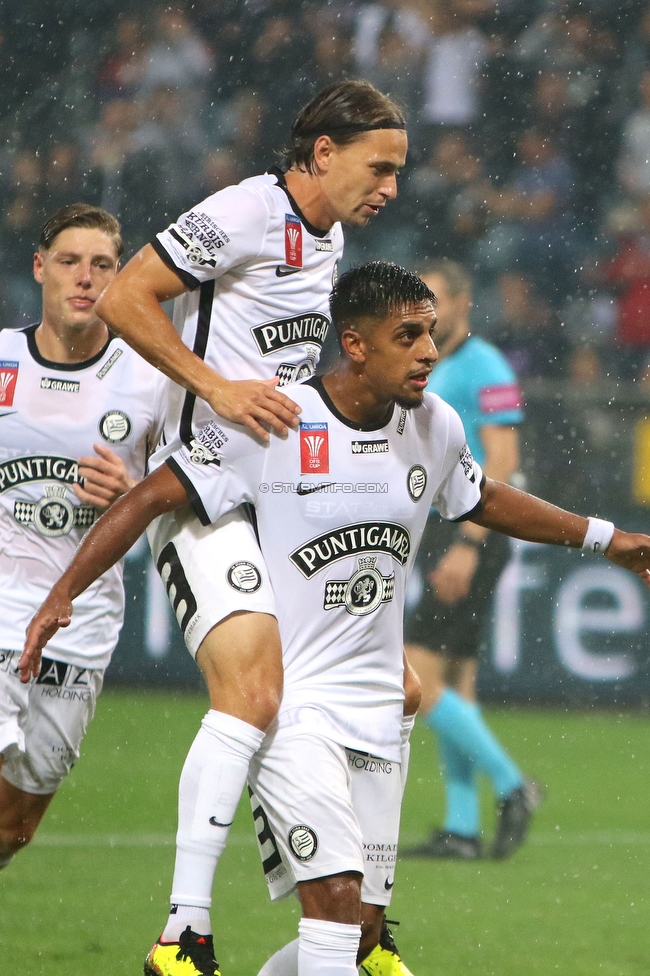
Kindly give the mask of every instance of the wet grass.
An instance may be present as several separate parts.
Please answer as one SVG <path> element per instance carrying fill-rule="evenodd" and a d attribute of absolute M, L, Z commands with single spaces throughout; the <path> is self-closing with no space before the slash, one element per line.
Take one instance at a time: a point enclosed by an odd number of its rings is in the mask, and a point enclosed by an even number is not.
<path fill-rule="evenodd" d="M 508 862 L 449 863 L 400 860 L 390 915 L 403 921 L 395 936 L 413 976 L 522 976 L 523 972 L 569 976 L 646 976 L 650 955 L 649 902 L 650 825 L 648 821 L 650 752 L 646 718 L 632 714 L 490 709 L 489 721 L 528 773 L 547 786 L 548 796 L 535 821 L 528 844 Z M 53 803 L 36 842 L 0 874 L 0 973 L 10 976 L 72 976 L 136 974 L 165 917 L 172 870 L 177 781 L 183 759 L 206 705 L 201 697 L 109 691 L 103 695 L 80 762 Z M 213 916 L 223 976 L 254 976 L 270 953 L 296 936 L 298 912 L 293 899 L 278 906 L 269 905 L 252 835 L 248 802 L 243 800 L 215 885 Z M 411 768 L 403 818 L 403 841 L 414 842 L 441 820 L 442 796 L 431 736 L 420 724 L 414 732 Z M 486 788 L 483 798 L 487 840 L 493 829 L 493 802 Z"/>

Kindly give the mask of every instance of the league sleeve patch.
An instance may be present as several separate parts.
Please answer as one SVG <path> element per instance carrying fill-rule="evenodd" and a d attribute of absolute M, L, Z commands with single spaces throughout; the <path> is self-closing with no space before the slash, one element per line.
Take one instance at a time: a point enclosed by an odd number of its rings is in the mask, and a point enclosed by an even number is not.
<path fill-rule="evenodd" d="M 203 427 L 196 437 L 192 439 L 188 446 L 190 461 L 195 464 L 212 464 L 220 466 L 221 461 L 218 451 L 228 440 L 227 434 L 213 421 Z"/>
<path fill-rule="evenodd" d="M 186 252 L 188 261 L 191 265 L 201 267 L 205 266 L 216 267 L 216 256 L 219 250 L 230 242 L 230 238 L 207 214 L 195 211 L 191 211 L 181 217 L 179 222 L 170 226 L 169 233 L 183 248 Z"/>
<path fill-rule="evenodd" d="M 475 463 L 470 450 L 466 443 L 461 449 L 459 453 L 459 460 L 465 475 L 470 482 L 474 483 L 476 480 Z"/>
<path fill-rule="evenodd" d="M 521 409 L 523 405 L 523 400 L 520 389 L 517 383 L 513 383 L 484 387 L 479 390 L 479 405 L 482 413 L 489 414 L 504 411 Z"/>
<path fill-rule="evenodd" d="M 0 361 L 0 406 L 4 407 L 8 407 L 13 405 L 15 389 L 18 375 L 19 365 L 18 361 Z"/>

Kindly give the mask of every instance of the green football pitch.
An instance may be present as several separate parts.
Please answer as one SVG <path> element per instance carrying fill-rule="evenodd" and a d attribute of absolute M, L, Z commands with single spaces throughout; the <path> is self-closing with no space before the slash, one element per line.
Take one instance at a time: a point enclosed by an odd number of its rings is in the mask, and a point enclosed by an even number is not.
<path fill-rule="evenodd" d="M 495 730 L 529 774 L 545 785 L 548 795 L 534 822 L 528 844 L 507 862 L 445 863 L 400 859 L 390 917 L 402 920 L 396 939 L 413 976 L 527 976 L 531 974 L 580 976 L 647 976 L 650 963 L 650 781 L 648 720 L 640 714 L 575 713 L 558 710 L 489 710 L 487 715 Z M 81 760 L 54 801 L 34 843 L 0 874 L 0 975 L 9 976 L 117 976 L 142 973 L 142 959 L 165 919 L 172 866 L 177 782 L 183 758 L 206 704 L 200 696 L 106 691 L 85 743 Z M 224 976 L 254 976 L 269 954 L 296 936 L 298 913 L 294 899 L 271 907 L 261 875 L 247 801 L 243 801 L 216 879 L 213 905 L 217 950 Z M 419 724 L 413 735 L 412 761 L 403 817 L 402 842 L 414 843 L 441 819 L 442 797 L 429 731 Z M 483 795 L 486 835 L 493 834 L 493 803 L 487 792 Z"/>

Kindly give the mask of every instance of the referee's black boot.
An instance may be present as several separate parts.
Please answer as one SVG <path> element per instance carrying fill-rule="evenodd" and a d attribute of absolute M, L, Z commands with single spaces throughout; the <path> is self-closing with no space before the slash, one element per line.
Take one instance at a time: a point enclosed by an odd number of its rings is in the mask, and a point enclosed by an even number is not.
<path fill-rule="evenodd" d="M 523 844 L 526 838 L 534 812 L 539 808 L 543 797 L 542 789 L 538 784 L 527 779 L 522 786 L 516 788 L 504 799 L 498 803 L 498 815 L 497 830 L 492 852 L 492 857 L 499 860 L 508 858 Z"/>
<path fill-rule="evenodd" d="M 400 851 L 404 856 L 438 859 L 446 859 L 469 860 L 480 858 L 482 854 L 482 846 L 479 837 L 469 837 L 448 831 L 440 830 L 433 833 L 429 839 L 422 844 Z"/>

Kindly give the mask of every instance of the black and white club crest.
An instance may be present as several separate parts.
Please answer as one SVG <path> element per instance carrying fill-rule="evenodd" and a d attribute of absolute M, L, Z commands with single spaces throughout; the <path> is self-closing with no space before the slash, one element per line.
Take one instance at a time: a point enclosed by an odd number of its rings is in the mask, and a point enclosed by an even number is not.
<path fill-rule="evenodd" d="M 292 852 L 299 861 L 309 861 L 314 857 L 318 849 L 318 838 L 314 830 L 308 826 L 304 825 L 295 825 L 289 832 L 289 844 Z"/>
<path fill-rule="evenodd" d="M 421 497 L 426 487 L 427 481 L 427 474 L 425 468 L 418 464 L 411 467 L 407 476 L 407 488 L 412 501 L 417 502 Z"/>

